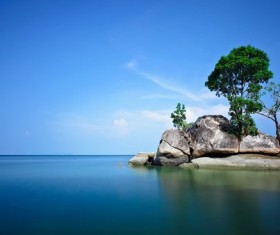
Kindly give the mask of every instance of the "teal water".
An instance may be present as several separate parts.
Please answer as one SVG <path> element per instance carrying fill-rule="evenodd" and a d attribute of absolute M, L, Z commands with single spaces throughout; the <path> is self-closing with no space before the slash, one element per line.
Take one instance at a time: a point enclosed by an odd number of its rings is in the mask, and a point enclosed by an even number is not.
<path fill-rule="evenodd" d="M 208 170 L 197 169 L 191 170 L 184 170 L 176 168 L 153 167 L 147 168 L 132 168 L 127 165 L 128 159 L 132 156 L 0 156 L 0 235 L 25 234 L 31 235 L 58 234 L 132 234 L 139 235 L 150 234 L 154 235 L 177 234 L 233 234 L 280 234 L 280 171 Z"/>

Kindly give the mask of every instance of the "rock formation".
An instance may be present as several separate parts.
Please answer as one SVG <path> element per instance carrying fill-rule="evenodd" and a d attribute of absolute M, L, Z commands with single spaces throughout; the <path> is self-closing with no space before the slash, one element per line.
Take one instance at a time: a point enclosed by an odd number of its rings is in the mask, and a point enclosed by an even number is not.
<path fill-rule="evenodd" d="M 235 135 L 228 133 L 230 126 L 229 120 L 222 116 L 218 116 L 212 115 L 214 116 L 203 116 L 197 119 L 195 123 L 191 128 L 187 130 L 187 135 L 189 139 L 191 150 L 192 148 L 192 156 L 195 158 L 207 155 L 213 155 L 211 154 L 222 155 L 226 155 L 231 154 L 238 153 L 239 144 L 238 139 Z"/>
<path fill-rule="evenodd" d="M 150 164 L 157 165 L 170 166 L 197 167 L 214 166 L 212 165 L 227 167 L 244 167 L 259 168 L 280 169 L 280 150 L 279 143 L 275 138 L 262 134 L 255 136 L 246 136 L 240 142 L 235 135 L 230 133 L 230 121 L 223 116 L 211 115 L 199 117 L 194 125 L 186 131 L 172 129 L 164 132 L 160 141 L 156 154 L 152 153 L 147 154 L 141 153 L 129 160 L 130 165 L 146 165 Z"/>

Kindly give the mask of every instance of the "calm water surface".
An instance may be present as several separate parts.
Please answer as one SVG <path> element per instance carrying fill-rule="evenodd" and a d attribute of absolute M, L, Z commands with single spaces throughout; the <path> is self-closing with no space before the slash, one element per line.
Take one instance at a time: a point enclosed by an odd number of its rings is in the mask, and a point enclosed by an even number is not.
<path fill-rule="evenodd" d="M 26 234 L 30 235 L 59 234 L 131 234 L 138 235 L 151 234 L 155 235 L 176 234 L 233 234 L 280 234 L 280 171 L 206 170 L 199 169 L 191 170 L 186 170 L 175 168 L 154 167 L 148 168 L 134 168 L 127 166 L 128 159 L 132 156 L 0 156 L 0 234 Z"/>

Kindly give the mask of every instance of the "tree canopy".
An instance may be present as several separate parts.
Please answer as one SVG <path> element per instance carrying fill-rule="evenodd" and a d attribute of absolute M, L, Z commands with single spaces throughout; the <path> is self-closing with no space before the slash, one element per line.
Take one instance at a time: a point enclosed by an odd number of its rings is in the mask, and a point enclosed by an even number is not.
<path fill-rule="evenodd" d="M 229 113 L 234 132 L 240 137 L 248 135 L 253 135 L 257 134 L 257 129 L 254 121 L 251 116 L 251 114 L 258 112 L 262 110 L 262 105 L 260 101 L 260 93 L 263 83 L 267 83 L 273 74 L 269 69 L 269 59 L 266 53 L 250 45 L 248 46 L 242 46 L 234 49 L 226 56 L 222 56 L 216 65 L 212 73 L 209 75 L 208 80 L 205 84 L 211 91 L 216 91 L 217 96 L 223 96 L 227 98 L 230 106 Z"/>

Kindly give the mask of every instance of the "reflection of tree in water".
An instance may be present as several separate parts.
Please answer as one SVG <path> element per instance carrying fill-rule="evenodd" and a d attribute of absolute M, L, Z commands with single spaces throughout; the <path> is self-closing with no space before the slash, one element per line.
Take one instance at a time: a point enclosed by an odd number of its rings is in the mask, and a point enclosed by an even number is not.
<path fill-rule="evenodd" d="M 186 230 L 190 234 L 272 234 L 278 229 L 280 235 L 280 230 L 275 218 L 279 218 L 280 214 L 280 172 L 253 171 L 219 170 L 186 169 L 170 168 L 166 168 L 162 167 L 157 170 L 158 178 L 162 194 L 162 203 L 165 208 L 170 224 L 170 230 L 179 234 Z M 268 194 L 270 201 L 266 200 Z M 273 206 L 269 205 L 273 202 Z"/>

